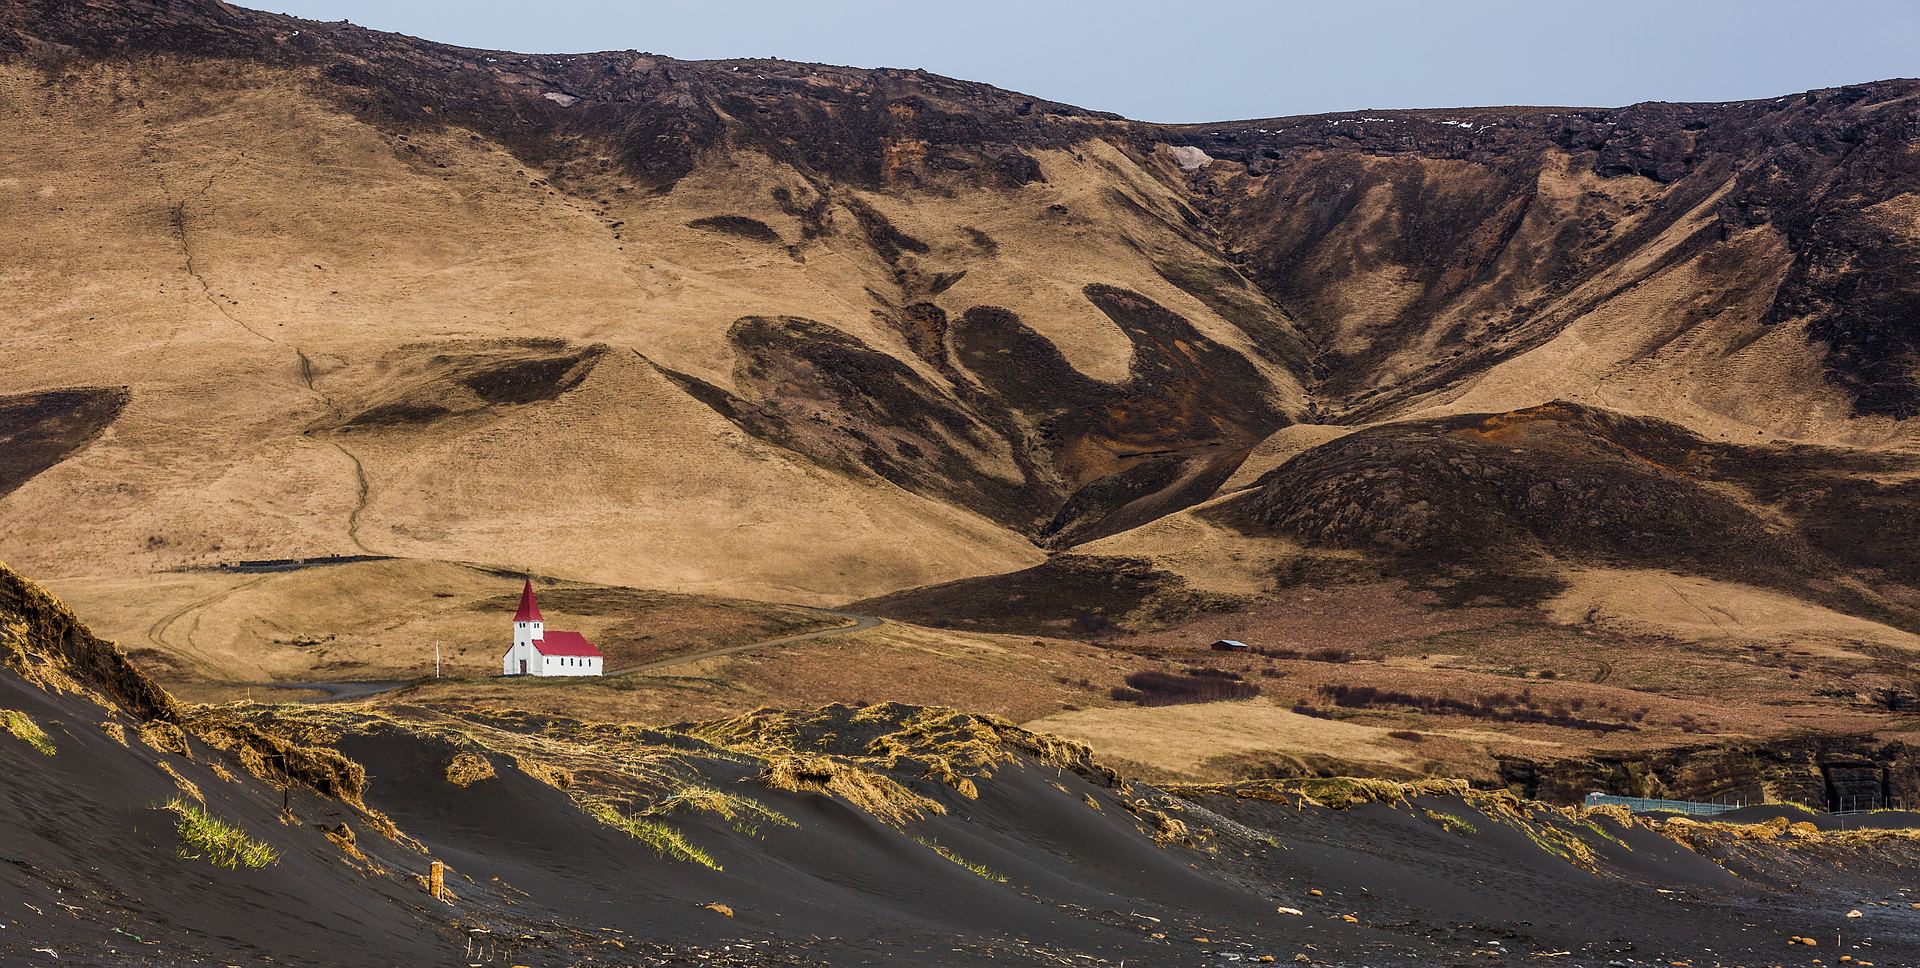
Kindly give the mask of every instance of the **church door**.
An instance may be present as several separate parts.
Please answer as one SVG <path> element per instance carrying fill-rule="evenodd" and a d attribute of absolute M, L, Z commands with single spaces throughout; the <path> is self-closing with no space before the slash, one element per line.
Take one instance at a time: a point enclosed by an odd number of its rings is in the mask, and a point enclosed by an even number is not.
<path fill-rule="evenodd" d="M 525 675 L 528 671 L 528 660 L 524 659 L 519 660 L 520 668 L 520 674 Z"/>

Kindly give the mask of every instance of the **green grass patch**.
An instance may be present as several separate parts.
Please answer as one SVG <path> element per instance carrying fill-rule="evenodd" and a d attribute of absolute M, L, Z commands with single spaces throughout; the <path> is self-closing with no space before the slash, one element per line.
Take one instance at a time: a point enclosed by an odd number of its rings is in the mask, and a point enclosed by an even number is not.
<path fill-rule="evenodd" d="M 166 808 L 178 814 L 177 832 L 181 839 L 179 854 L 183 859 L 203 860 L 228 869 L 259 869 L 275 863 L 280 855 L 268 844 L 250 837 L 238 827 L 213 816 L 201 805 L 177 797 L 166 803 Z"/>
<path fill-rule="evenodd" d="M 1009 878 L 982 865 L 967 860 L 948 848 L 934 841 L 916 838 L 923 845 L 927 847 L 943 858 L 989 881 L 1003 884 L 1008 883 Z"/>
<path fill-rule="evenodd" d="M 0 730 L 26 743 L 42 754 L 52 756 L 56 754 L 56 749 L 48 735 L 26 713 L 14 710 L 0 709 Z"/>
<path fill-rule="evenodd" d="M 1422 808 L 1427 817 L 1439 823 L 1444 831 L 1456 834 L 1469 835 L 1477 833 L 1477 828 L 1466 819 L 1450 813 Z"/>
<path fill-rule="evenodd" d="M 723 869 L 708 852 L 690 843 L 676 830 L 662 823 L 640 816 L 625 816 L 609 803 L 595 802 L 585 806 L 586 811 L 598 821 L 621 831 L 653 848 L 656 853 L 669 858 L 698 864 L 716 871 Z"/>
<path fill-rule="evenodd" d="M 1632 849 L 1625 841 L 1606 830 L 1604 826 L 1592 817 L 1584 817 L 1576 821 L 1577 826 L 1587 830 L 1603 839 L 1627 850 Z"/>
<path fill-rule="evenodd" d="M 762 824 L 779 827 L 796 828 L 800 825 L 788 816 L 754 799 L 702 786 L 691 786 L 677 792 L 656 803 L 641 815 L 646 817 L 665 816 L 682 809 L 711 813 L 729 822 L 738 833 L 756 837 Z"/>

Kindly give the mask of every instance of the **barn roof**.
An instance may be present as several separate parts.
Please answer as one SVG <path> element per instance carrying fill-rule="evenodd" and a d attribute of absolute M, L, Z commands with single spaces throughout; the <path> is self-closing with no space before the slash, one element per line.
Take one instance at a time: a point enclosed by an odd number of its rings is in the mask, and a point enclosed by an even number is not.
<path fill-rule="evenodd" d="M 544 631 L 544 638 L 532 643 L 535 649 L 546 656 L 602 657 L 602 653 L 579 632 L 554 630 L 549 629 Z"/>
<path fill-rule="evenodd" d="M 514 622 L 543 621 L 533 590 L 530 579 L 525 582 L 519 607 L 514 617 Z"/>

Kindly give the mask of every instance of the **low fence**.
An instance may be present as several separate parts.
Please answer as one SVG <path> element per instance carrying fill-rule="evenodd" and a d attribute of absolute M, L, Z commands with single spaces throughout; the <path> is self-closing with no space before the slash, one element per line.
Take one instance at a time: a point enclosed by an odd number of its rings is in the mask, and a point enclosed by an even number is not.
<path fill-rule="evenodd" d="M 1715 815 L 1741 809 L 1745 803 L 1721 804 L 1620 796 L 1598 793 L 1589 793 L 1585 799 L 1584 806 L 1612 805 L 1623 806 L 1634 812 L 1665 812 L 1693 816 Z"/>
<path fill-rule="evenodd" d="M 1743 800 L 1731 803 L 1711 803 L 1619 796 L 1597 793 L 1588 793 L 1584 801 L 1584 806 L 1609 805 L 1623 806 L 1634 812 L 1663 812 L 1694 816 L 1710 816 L 1741 809 L 1750 805 Z M 1910 804 L 1902 798 L 1869 797 L 1842 797 L 1831 810 L 1815 811 L 1830 816 L 1844 816 L 1910 809 Z"/>

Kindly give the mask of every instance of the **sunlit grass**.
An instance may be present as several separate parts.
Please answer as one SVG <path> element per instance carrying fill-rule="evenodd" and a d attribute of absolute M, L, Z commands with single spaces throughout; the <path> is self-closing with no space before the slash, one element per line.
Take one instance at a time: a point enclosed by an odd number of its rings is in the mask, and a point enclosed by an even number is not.
<path fill-rule="evenodd" d="M 621 831 L 646 844 L 665 857 L 695 863 L 716 871 L 723 869 L 708 852 L 690 843 L 676 830 L 662 823 L 639 816 L 625 816 L 607 802 L 595 802 L 586 806 L 587 812 L 600 822 Z"/>
<path fill-rule="evenodd" d="M 204 860 L 227 869 L 262 868 L 278 861 L 278 852 L 268 844 L 250 837 L 238 827 L 213 816 L 201 805 L 177 797 L 166 803 L 166 808 L 178 814 L 177 832 L 181 840 L 179 855 L 184 859 Z"/>
<path fill-rule="evenodd" d="M 1006 875 L 996 872 L 985 866 L 965 859 L 950 849 L 934 841 L 917 838 L 921 844 L 928 847 L 941 857 L 987 880 L 997 883 L 1007 883 L 1009 879 Z"/>
<path fill-rule="evenodd" d="M 42 754 L 52 756 L 56 754 L 56 749 L 48 735 L 26 713 L 14 710 L 0 710 L 0 730 L 5 732 L 26 743 Z"/>

